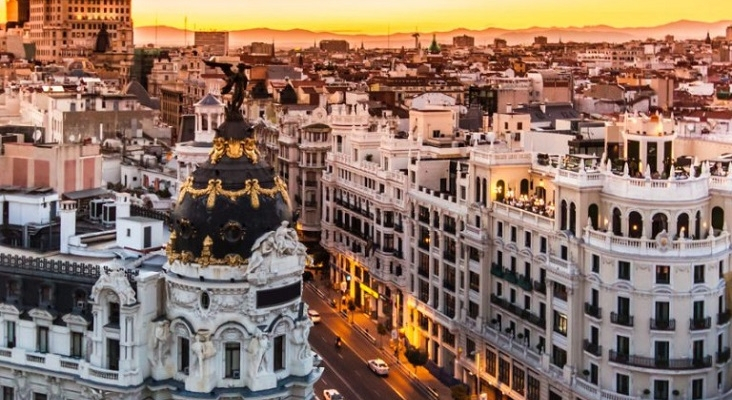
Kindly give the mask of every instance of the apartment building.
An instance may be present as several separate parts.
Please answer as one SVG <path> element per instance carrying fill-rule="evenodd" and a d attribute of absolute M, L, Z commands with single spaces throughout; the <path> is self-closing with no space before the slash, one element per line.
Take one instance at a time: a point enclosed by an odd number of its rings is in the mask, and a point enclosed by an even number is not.
<path fill-rule="evenodd" d="M 677 130 L 673 120 L 659 116 L 627 116 L 608 145 L 613 146 L 612 157 L 583 154 L 549 154 L 534 146 L 533 152 L 510 147 L 500 135 L 484 145 L 470 146 L 455 136 L 447 146 L 430 138 L 423 112 L 409 116 L 416 128 L 405 140 L 388 132 L 361 130 L 341 138 L 334 132 L 334 145 L 324 178 L 323 246 L 333 253 L 331 269 L 334 283 L 348 297 L 399 332 L 407 343 L 427 350 L 431 365 L 490 398 L 533 399 L 722 399 L 732 395 L 729 373 L 730 347 L 730 311 L 726 293 L 730 259 L 728 221 L 724 206 L 732 194 L 728 172 L 718 165 L 676 162 Z M 570 141 L 576 138 L 558 135 L 544 140 Z M 450 122 L 448 113 L 438 117 Z"/>
<path fill-rule="evenodd" d="M 98 34 L 103 29 L 107 31 L 109 42 L 109 51 L 116 53 L 131 53 L 134 47 L 131 14 L 131 0 L 30 0 L 29 21 L 26 23 L 30 30 L 30 38 L 37 45 L 36 59 L 45 62 L 57 62 L 64 58 L 86 56 L 94 50 Z"/>

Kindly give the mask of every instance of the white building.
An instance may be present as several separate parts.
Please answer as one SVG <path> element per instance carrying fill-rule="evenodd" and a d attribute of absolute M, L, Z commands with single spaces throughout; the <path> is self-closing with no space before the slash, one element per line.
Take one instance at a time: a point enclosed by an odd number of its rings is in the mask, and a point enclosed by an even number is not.
<path fill-rule="evenodd" d="M 441 147 L 439 141 L 427 141 L 416 128 L 414 138 L 397 140 L 388 132 L 356 131 L 341 139 L 334 133 L 334 146 L 324 178 L 325 198 L 323 246 L 333 253 L 331 272 L 347 296 L 398 331 L 409 344 L 425 349 L 434 365 L 480 392 L 490 392 L 490 398 L 535 399 L 725 399 L 732 396 L 730 373 L 730 309 L 726 294 L 730 268 L 730 214 L 724 212 L 732 194 L 730 173 L 703 163 L 696 165 L 675 164 L 678 130 L 670 118 L 630 116 L 605 139 L 609 156 L 546 154 L 536 142 L 530 152 L 500 142 L 472 147 Z"/>

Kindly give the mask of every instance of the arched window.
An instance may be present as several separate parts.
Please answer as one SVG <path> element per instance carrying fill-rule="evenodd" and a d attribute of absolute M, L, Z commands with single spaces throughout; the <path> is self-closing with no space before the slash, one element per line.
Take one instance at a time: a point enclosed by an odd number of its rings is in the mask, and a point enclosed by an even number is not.
<path fill-rule="evenodd" d="M 662 213 L 658 213 L 652 216 L 652 238 L 654 238 L 663 231 L 668 231 L 668 219 L 666 215 Z"/>
<path fill-rule="evenodd" d="M 598 225 L 599 211 L 598 206 L 595 204 L 591 204 L 588 208 L 588 217 L 590 220 L 591 225 L 593 229 L 597 230 L 598 229 Z"/>
<path fill-rule="evenodd" d="M 568 214 L 567 204 L 565 200 L 562 200 L 560 207 L 560 230 L 566 230 L 567 228 L 567 218 L 568 220 L 567 212 Z"/>
<path fill-rule="evenodd" d="M 576 221 L 577 217 L 576 206 L 574 202 L 570 203 L 569 214 L 569 224 L 568 229 L 571 231 L 573 235 L 576 235 Z"/>
<path fill-rule="evenodd" d="M 690 232 L 689 229 L 689 216 L 685 213 L 681 213 L 677 218 L 677 230 L 676 235 L 679 237 L 688 237 Z M 683 236 L 682 234 L 683 231 Z"/>
<path fill-rule="evenodd" d="M 520 183 L 520 195 L 526 195 L 528 196 L 530 188 L 529 181 L 528 179 L 522 179 Z"/>
<path fill-rule="evenodd" d="M 643 234 L 643 219 L 640 213 L 634 211 L 629 214 L 629 232 L 628 236 L 632 238 L 640 238 Z"/>
<path fill-rule="evenodd" d="M 499 180 L 496 184 L 496 201 L 502 202 L 504 200 L 506 191 L 505 184 L 503 180 Z"/>
<path fill-rule="evenodd" d="M 701 238 L 701 215 L 700 211 L 697 211 L 695 217 L 695 222 L 694 237 L 692 238 Z"/>
<path fill-rule="evenodd" d="M 615 208 L 614 210 L 613 208 L 613 234 L 617 236 L 623 236 L 623 213 L 621 213 L 619 208 Z"/>
<path fill-rule="evenodd" d="M 716 235 L 718 231 L 719 233 L 724 227 L 724 210 L 720 207 L 717 206 L 712 209 L 711 223 Z"/>
<path fill-rule="evenodd" d="M 536 190 L 536 196 L 546 202 L 546 189 L 543 187 L 537 187 Z"/>

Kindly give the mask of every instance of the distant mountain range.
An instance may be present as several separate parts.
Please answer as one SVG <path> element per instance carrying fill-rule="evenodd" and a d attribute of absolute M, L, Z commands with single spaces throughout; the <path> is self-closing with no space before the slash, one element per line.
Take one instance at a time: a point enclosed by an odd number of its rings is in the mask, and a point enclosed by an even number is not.
<path fill-rule="evenodd" d="M 434 34 L 439 43 L 452 43 L 452 37 L 466 35 L 474 37 L 476 45 L 492 44 L 495 38 L 505 39 L 509 45 L 533 43 L 535 36 L 547 36 L 549 43 L 564 42 L 599 42 L 620 43 L 632 40 L 661 39 L 670 34 L 677 40 L 690 39 L 704 39 L 708 32 L 711 37 L 724 36 L 726 28 L 732 24 L 732 20 L 725 20 L 711 23 L 683 20 L 652 27 L 618 28 L 602 25 L 578 27 L 536 27 L 514 30 L 491 28 L 481 30 L 459 29 L 443 32 L 420 32 L 419 40 L 422 47 L 428 47 Z M 360 47 L 362 43 L 366 48 L 384 47 L 395 48 L 413 48 L 415 43 L 413 32 L 387 35 L 343 34 L 328 32 L 316 32 L 302 29 L 278 30 L 264 28 L 230 31 L 230 47 L 249 45 L 253 42 L 275 43 L 277 49 L 302 48 L 310 47 L 322 40 L 331 39 L 347 40 L 352 48 Z M 177 46 L 194 43 L 194 32 L 166 26 L 147 26 L 134 28 L 136 45 Z"/>

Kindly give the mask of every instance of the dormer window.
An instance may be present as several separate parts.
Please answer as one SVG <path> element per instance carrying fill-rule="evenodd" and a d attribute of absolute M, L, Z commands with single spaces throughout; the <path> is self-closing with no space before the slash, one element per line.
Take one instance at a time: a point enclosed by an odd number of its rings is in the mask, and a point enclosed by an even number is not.
<path fill-rule="evenodd" d="M 108 324 L 112 326 L 119 327 L 120 319 L 120 307 L 119 303 L 109 303 L 109 305 Z"/>

